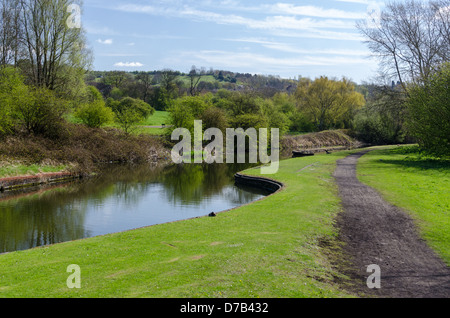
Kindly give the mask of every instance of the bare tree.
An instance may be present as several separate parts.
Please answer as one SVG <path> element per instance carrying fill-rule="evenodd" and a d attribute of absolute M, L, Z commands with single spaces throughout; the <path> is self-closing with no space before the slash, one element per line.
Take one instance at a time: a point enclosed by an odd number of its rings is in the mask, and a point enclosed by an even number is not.
<path fill-rule="evenodd" d="M 366 21 L 359 21 L 357 26 L 366 39 L 369 48 L 380 61 L 381 69 L 385 76 L 391 79 L 397 78 L 403 87 L 410 81 L 421 82 L 430 76 L 442 62 L 448 61 L 449 47 L 448 37 L 450 0 L 439 0 L 427 3 L 416 0 L 409 0 L 402 2 L 394 2 L 388 3 L 382 12 L 377 23 L 370 23 Z"/>
<path fill-rule="evenodd" d="M 84 32 L 82 28 L 75 27 L 71 27 L 67 22 L 71 15 L 68 9 L 72 2 L 65 0 L 19 0 L 21 8 L 21 16 L 24 32 L 22 39 L 22 43 L 26 51 L 25 59 L 29 65 L 27 69 L 29 78 L 34 86 L 45 87 L 52 89 L 56 89 L 67 84 L 71 79 L 71 71 L 80 72 L 88 67 L 90 63 L 90 55 L 85 43 Z"/>
<path fill-rule="evenodd" d="M 0 5 L 0 65 L 16 65 L 19 58 L 20 42 L 20 38 L 23 31 L 20 20 L 20 6 L 18 0 L 1 0 Z"/>
<path fill-rule="evenodd" d="M 191 70 L 188 75 L 190 79 L 190 86 L 189 91 L 191 96 L 195 96 L 198 95 L 198 86 L 202 77 L 203 76 L 205 72 L 202 68 L 202 70 L 197 69 L 195 66 L 192 66 Z"/>
<path fill-rule="evenodd" d="M 438 25 L 442 43 L 440 44 L 444 47 L 447 46 L 447 49 L 440 52 L 442 59 L 446 61 L 450 60 L 450 22 L 449 24 L 450 18 L 450 0 L 436 0 L 431 3 L 433 9 L 434 9 L 436 17 L 436 21 Z"/>

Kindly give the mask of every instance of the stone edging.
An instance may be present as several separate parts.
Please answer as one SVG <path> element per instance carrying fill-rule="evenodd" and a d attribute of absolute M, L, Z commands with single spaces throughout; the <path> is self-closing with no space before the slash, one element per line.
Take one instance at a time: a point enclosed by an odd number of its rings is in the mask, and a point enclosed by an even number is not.
<path fill-rule="evenodd" d="M 41 185 L 43 184 L 47 184 L 80 178 L 80 176 L 69 172 L 56 172 L 54 173 L 42 173 L 34 175 L 28 176 L 20 176 L 14 177 L 0 178 L 0 192 L 8 191 L 13 190 L 24 187 Z"/>
<path fill-rule="evenodd" d="M 250 176 L 241 174 L 242 173 L 239 173 L 235 174 L 235 183 L 238 184 L 249 186 L 256 187 L 266 190 L 272 193 L 274 193 L 282 189 L 284 185 L 280 182 L 275 180 L 270 179 L 261 177 Z"/>

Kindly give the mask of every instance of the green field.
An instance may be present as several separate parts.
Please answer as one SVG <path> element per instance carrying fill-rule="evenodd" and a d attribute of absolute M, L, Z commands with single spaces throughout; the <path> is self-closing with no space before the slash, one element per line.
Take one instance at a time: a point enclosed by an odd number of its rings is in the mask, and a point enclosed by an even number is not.
<path fill-rule="evenodd" d="M 169 123 L 170 117 L 170 113 L 166 111 L 155 111 L 153 115 L 149 117 L 145 121 L 140 124 L 143 126 L 161 126 L 164 124 L 168 125 Z"/>
<path fill-rule="evenodd" d="M 135 127 L 132 131 L 133 134 L 142 134 L 159 135 L 163 135 L 165 131 L 165 128 L 161 128 L 147 127 L 148 126 L 162 126 L 163 124 L 168 125 L 170 118 L 170 113 L 166 111 L 155 111 L 153 115 L 148 117 L 147 119 Z M 71 114 L 65 116 L 67 120 L 72 123 L 80 124 L 82 123 Z M 105 127 L 111 127 L 120 128 L 118 124 L 112 123 Z"/>
<path fill-rule="evenodd" d="M 358 176 L 361 181 L 378 190 L 387 201 L 410 212 L 421 231 L 422 235 L 427 241 L 431 247 L 437 251 L 446 263 L 450 265 L 450 161 L 432 159 L 420 156 L 414 147 L 396 147 L 392 149 L 381 149 L 373 151 L 365 155 L 359 160 L 358 169 Z"/>

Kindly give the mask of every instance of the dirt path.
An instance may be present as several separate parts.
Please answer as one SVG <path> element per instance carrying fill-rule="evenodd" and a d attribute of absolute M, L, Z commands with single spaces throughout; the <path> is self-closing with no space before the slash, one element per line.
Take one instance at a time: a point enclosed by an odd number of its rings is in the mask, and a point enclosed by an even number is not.
<path fill-rule="evenodd" d="M 352 265 L 345 272 L 353 278 L 359 292 L 380 297 L 411 298 L 450 298 L 450 269 L 443 262 L 425 243 L 419 236 L 413 220 L 403 211 L 389 204 L 381 198 L 377 191 L 359 182 L 356 176 L 356 164 L 358 159 L 369 151 L 364 151 L 349 156 L 337 162 L 337 167 L 334 175 L 338 186 L 344 210 L 341 214 L 337 223 L 340 229 L 341 240 L 347 244 L 344 249 Z M 381 272 L 380 278 L 381 288 L 368 288 L 367 279 L 373 272 L 368 272 L 368 266 L 372 264 L 379 265 Z"/>

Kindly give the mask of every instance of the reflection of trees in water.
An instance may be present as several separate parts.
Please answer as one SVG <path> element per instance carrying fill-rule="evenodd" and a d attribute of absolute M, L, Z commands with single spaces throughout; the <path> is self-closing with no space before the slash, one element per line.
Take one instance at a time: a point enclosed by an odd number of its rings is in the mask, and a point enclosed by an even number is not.
<path fill-rule="evenodd" d="M 28 197 L 11 200 L 0 203 L 0 252 L 24 249 L 76 239 L 87 236 L 83 228 L 84 219 L 86 208 L 74 203 L 75 199 L 71 198 L 71 191 L 66 192 L 65 189 L 56 189 L 40 194 L 32 195 Z"/>
<path fill-rule="evenodd" d="M 233 202 L 241 203 L 243 199 L 251 200 L 255 195 L 244 196 L 233 192 L 241 192 L 233 190 L 232 186 L 234 182 L 234 174 L 249 167 L 249 165 L 227 164 L 185 164 L 183 165 L 176 165 L 169 167 L 162 177 L 161 181 L 164 187 L 164 192 L 167 198 L 170 202 L 179 203 L 187 205 L 197 204 L 216 195 L 224 195 Z M 224 189 L 228 189 L 231 191 L 224 192 Z"/>
<path fill-rule="evenodd" d="M 256 194 L 264 194 L 259 191 L 252 193 L 247 189 L 239 190 L 233 187 L 235 173 L 249 167 L 249 165 L 209 164 L 189 164 L 187 165 L 155 166 L 115 166 L 106 166 L 98 176 L 74 182 L 59 187 L 22 197 L 18 196 L 10 200 L 0 201 L 0 253 L 8 251 L 23 249 L 91 236 L 84 228 L 86 214 L 90 207 L 101 206 L 107 200 L 113 199 L 117 203 L 121 203 L 128 208 L 138 204 L 155 185 L 162 186 L 168 202 L 195 205 L 215 195 L 222 195 L 226 201 L 236 205 L 253 200 Z"/>

